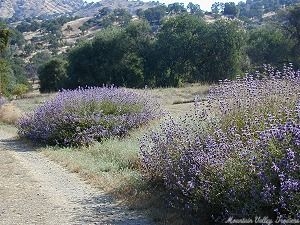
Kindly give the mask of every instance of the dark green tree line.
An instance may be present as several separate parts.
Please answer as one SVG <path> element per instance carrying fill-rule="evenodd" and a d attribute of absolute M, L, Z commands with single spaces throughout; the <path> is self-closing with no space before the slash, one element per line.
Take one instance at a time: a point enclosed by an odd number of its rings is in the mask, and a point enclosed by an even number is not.
<path fill-rule="evenodd" d="M 222 20 L 211 24 L 208 24 L 196 16 L 185 14 L 170 18 L 163 23 L 157 36 L 153 34 L 148 23 L 143 21 L 132 22 L 125 28 L 109 28 L 103 31 L 92 41 L 87 42 L 72 50 L 68 58 L 69 63 L 68 72 L 68 87 L 73 87 L 89 85 L 115 84 L 119 86 L 136 87 L 143 87 L 144 85 L 155 86 L 178 86 L 183 82 L 206 81 L 212 82 L 222 78 L 228 78 L 233 76 L 239 71 L 241 51 L 243 36 L 237 24 L 234 22 Z"/>

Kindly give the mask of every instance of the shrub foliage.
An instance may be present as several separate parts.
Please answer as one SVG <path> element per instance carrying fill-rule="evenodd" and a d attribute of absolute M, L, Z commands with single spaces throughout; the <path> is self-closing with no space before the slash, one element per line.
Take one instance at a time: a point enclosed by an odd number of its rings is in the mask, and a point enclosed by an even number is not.
<path fill-rule="evenodd" d="M 127 134 L 130 129 L 139 127 L 159 115 L 159 106 L 148 96 L 140 94 L 130 90 L 112 87 L 93 87 L 85 89 L 81 88 L 74 90 L 65 90 L 58 93 L 53 99 L 48 101 L 43 105 L 36 109 L 33 113 L 21 118 L 18 124 L 20 137 L 25 137 L 35 142 L 43 143 L 51 145 L 74 146 L 87 145 L 95 141 L 100 141 L 105 138 L 108 138 L 113 136 L 122 137 Z"/>

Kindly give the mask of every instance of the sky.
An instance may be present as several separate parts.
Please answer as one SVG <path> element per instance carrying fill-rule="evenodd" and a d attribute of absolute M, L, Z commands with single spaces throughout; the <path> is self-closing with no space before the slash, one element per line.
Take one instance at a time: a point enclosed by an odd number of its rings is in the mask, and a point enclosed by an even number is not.
<path fill-rule="evenodd" d="M 167 5 L 171 3 L 178 2 L 186 3 L 185 4 L 186 6 L 189 2 L 193 2 L 195 4 L 199 4 L 201 9 L 203 10 L 210 11 L 211 5 L 215 2 L 233 2 L 237 3 L 241 1 L 241 0 L 208 0 L 175 0 L 159 0 L 159 2 L 164 3 Z M 98 0 L 86 0 L 84 1 L 91 2 L 98 2 Z M 147 0 L 143 0 L 145 1 Z M 154 0 L 156 1 L 158 0 Z"/>

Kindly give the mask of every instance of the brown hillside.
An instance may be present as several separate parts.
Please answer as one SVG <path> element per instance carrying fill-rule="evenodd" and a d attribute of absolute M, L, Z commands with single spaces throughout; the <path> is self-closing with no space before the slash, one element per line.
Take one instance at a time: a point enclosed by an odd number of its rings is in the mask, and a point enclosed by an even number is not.
<path fill-rule="evenodd" d="M 20 18 L 33 17 L 41 15 L 51 15 L 56 14 L 67 13 L 72 12 L 81 8 L 84 4 L 83 0 L 0 0 L 0 17 L 4 18 L 8 18 L 15 17 Z"/>

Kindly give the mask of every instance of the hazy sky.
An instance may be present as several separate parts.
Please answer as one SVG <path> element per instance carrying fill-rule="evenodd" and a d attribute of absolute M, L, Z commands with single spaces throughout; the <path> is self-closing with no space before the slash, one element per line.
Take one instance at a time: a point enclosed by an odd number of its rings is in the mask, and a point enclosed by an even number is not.
<path fill-rule="evenodd" d="M 206 1 L 202 0 L 159 0 L 159 2 L 163 3 L 168 4 L 176 2 L 181 2 L 186 4 L 186 6 L 189 2 L 193 2 L 195 4 L 199 4 L 201 8 L 201 9 L 210 11 L 211 5 L 215 2 L 233 2 L 237 3 L 242 0 L 204 0 Z M 100 0 L 86 0 L 84 1 L 91 2 L 97 2 Z M 143 0 L 145 1 L 147 0 Z"/>

